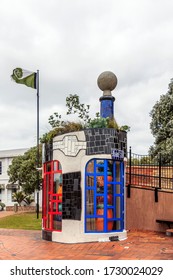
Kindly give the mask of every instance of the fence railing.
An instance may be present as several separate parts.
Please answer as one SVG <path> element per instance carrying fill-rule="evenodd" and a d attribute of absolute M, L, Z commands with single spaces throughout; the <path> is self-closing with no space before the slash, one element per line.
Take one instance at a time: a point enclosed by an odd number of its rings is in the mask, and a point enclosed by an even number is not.
<path fill-rule="evenodd" d="M 130 147 L 130 149 L 128 154 L 128 158 L 126 170 L 126 184 L 131 186 L 131 185 L 161 189 L 173 190 L 173 165 L 171 165 L 165 164 L 167 165 L 162 164 L 162 160 L 160 155 L 158 159 L 154 159 L 150 156 L 138 155 L 134 153 L 133 154 Z"/>

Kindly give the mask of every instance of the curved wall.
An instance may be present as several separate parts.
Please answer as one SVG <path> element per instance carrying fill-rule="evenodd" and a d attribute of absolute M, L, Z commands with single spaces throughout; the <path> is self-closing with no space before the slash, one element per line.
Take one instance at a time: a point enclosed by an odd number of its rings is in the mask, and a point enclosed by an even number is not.
<path fill-rule="evenodd" d="M 121 240 L 126 238 L 126 229 L 120 232 L 98 233 L 84 233 L 85 186 L 85 167 L 88 161 L 94 158 L 111 159 L 111 149 L 119 149 L 124 151 L 124 155 L 126 156 L 127 150 L 127 143 L 126 132 L 108 128 L 103 129 L 89 129 L 82 131 L 68 133 L 54 137 L 53 142 L 51 146 L 45 145 L 43 162 L 50 160 L 57 160 L 61 163 L 63 175 L 63 192 L 62 215 L 62 232 L 52 231 L 53 232 L 42 230 L 43 239 L 59 242 L 72 243 L 80 242 L 103 241 L 109 241 L 109 238 L 115 236 Z"/>

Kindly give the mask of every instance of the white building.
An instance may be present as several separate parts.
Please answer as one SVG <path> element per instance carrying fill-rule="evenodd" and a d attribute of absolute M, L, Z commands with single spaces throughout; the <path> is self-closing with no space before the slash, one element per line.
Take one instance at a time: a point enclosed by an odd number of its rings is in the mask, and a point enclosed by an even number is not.
<path fill-rule="evenodd" d="M 22 155 L 28 150 L 26 147 L 25 149 L 21 149 L 5 150 L 0 151 L 0 202 L 6 203 L 4 204 L 7 206 L 13 206 L 14 204 L 14 202 L 12 198 L 12 194 L 18 190 L 18 185 L 9 183 L 9 177 L 7 173 L 8 168 L 9 166 L 12 162 L 13 158 L 18 157 L 16 156 Z"/>

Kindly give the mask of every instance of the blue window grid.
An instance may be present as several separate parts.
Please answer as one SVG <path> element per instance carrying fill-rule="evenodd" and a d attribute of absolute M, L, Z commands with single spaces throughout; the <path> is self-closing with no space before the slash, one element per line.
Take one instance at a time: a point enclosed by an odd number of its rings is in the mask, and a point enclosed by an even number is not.
<path fill-rule="evenodd" d="M 116 165 L 117 161 L 113 160 L 113 181 L 111 182 L 107 180 L 108 161 L 112 159 L 91 159 L 94 161 L 94 172 L 87 172 L 87 168 L 88 164 L 91 160 L 86 164 L 85 175 L 85 232 L 88 233 L 92 233 L 97 232 L 95 233 L 112 232 L 121 232 L 124 228 L 124 162 L 120 161 L 119 163 L 120 167 L 120 180 L 116 181 L 116 171 L 117 166 Z M 114 189 L 114 194 L 113 198 L 114 200 L 118 197 L 120 197 L 120 206 L 119 210 L 120 214 L 120 217 L 116 217 L 116 204 L 115 200 L 112 206 L 108 205 L 107 204 L 107 192 L 108 188 L 104 188 L 104 192 L 100 194 L 98 193 L 97 192 L 97 184 L 96 180 L 97 176 L 103 176 L 104 174 L 104 186 L 112 185 L 114 188 L 118 185 L 120 186 L 120 190 L 118 194 L 117 194 Z M 104 230 L 102 231 L 91 231 L 87 230 L 86 224 L 86 220 L 89 218 L 103 218 L 104 220 Z M 86 204 L 87 190 L 93 190 L 94 196 L 94 209 L 93 214 L 87 214 L 87 206 Z M 102 215 L 98 215 L 97 212 L 97 199 L 100 195 L 104 197 L 104 214 Z M 120 222 L 120 229 L 112 230 L 107 230 L 107 224 L 109 221 L 118 222 Z M 87 183 L 87 177 L 91 175 L 94 179 L 94 181 L 93 186 L 88 186 Z M 108 218 L 107 215 L 107 211 L 108 209 L 112 209 L 114 214 L 112 218 Z M 97 172 L 97 167 L 102 167 L 104 170 L 104 172 Z M 104 162 L 98 165 L 97 161 L 101 161 L 101 160 Z"/>

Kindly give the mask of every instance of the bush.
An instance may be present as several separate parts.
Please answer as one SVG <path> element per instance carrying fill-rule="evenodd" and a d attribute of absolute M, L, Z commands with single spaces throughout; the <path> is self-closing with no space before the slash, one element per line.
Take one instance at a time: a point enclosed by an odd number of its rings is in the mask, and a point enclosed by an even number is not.
<path fill-rule="evenodd" d="M 5 207 L 5 204 L 1 202 L 0 203 L 0 211 L 3 211 Z"/>

